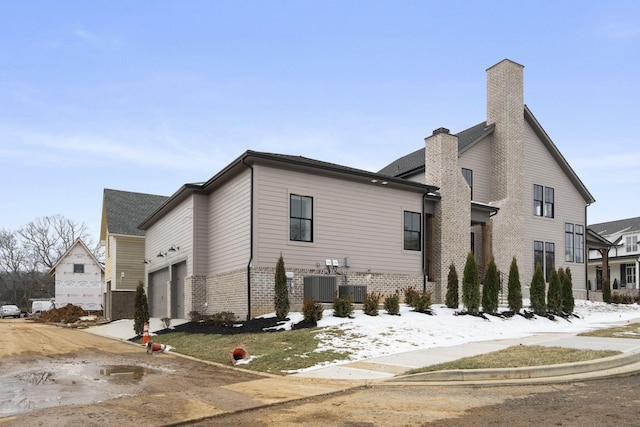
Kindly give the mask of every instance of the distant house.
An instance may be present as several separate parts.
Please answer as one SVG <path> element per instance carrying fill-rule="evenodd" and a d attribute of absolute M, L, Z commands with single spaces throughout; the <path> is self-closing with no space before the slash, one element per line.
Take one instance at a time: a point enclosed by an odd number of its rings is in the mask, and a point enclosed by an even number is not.
<path fill-rule="evenodd" d="M 111 320 L 115 320 L 134 317 L 134 296 L 136 288 L 139 282 L 145 282 L 145 269 L 144 265 L 145 255 L 145 233 L 136 227 L 142 220 L 154 212 L 168 198 L 164 196 L 108 189 L 104 189 L 100 238 L 101 243 L 105 248 L 105 272 L 103 293 L 105 317 Z"/>
<path fill-rule="evenodd" d="M 247 151 L 204 184 L 185 184 L 138 226 L 145 231 L 146 280 L 152 317 L 186 317 L 191 310 L 208 314 L 227 310 L 241 316 L 252 317 L 273 311 L 273 285 L 276 260 L 282 253 L 290 278 L 290 298 L 294 307 L 302 304 L 307 282 L 315 276 L 335 277 L 339 285 L 366 287 L 367 292 L 395 293 L 408 286 L 432 292 L 434 302 L 443 302 L 449 268 L 453 264 L 461 276 L 468 252 L 473 252 L 483 271 L 492 255 L 504 279 L 514 256 L 518 261 L 525 297 L 536 264 L 542 265 L 547 277 L 553 268 L 571 268 L 575 298 L 586 298 L 586 208 L 594 199 L 523 101 L 523 66 L 507 59 L 487 69 L 487 120 L 454 135 L 442 127 L 425 139 L 424 146 L 394 161 L 377 173 L 296 156 Z"/>
<path fill-rule="evenodd" d="M 602 250 L 589 250 L 588 279 L 594 290 L 601 290 L 603 282 L 608 279 L 613 290 L 640 292 L 640 279 L 637 274 L 640 269 L 640 217 L 636 217 L 589 225 L 589 229 L 594 231 L 603 239 L 610 243 L 609 247 Z"/>
<path fill-rule="evenodd" d="M 104 276 L 104 267 L 94 256 L 81 239 L 77 239 L 71 246 L 56 262 L 49 272 L 54 277 L 55 287 L 55 301 L 56 307 L 63 307 L 70 304 L 80 307 L 87 311 L 98 311 L 103 309 L 102 287 Z"/>

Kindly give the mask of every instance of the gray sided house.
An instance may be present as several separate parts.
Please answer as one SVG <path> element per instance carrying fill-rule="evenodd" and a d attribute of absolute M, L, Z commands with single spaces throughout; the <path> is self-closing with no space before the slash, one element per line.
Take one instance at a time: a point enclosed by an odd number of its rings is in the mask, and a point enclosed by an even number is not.
<path fill-rule="evenodd" d="M 117 320 L 125 318 L 133 318 L 134 310 L 134 296 L 137 285 L 141 281 L 145 283 L 144 253 L 145 243 L 145 236 L 144 231 L 137 228 L 138 224 L 158 208 L 168 197 L 164 196 L 108 189 L 104 188 L 100 237 L 101 244 L 105 247 L 105 271 L 103 299 L 105 317 L 111 320 Z"/>
<path fill-rule="evenodd" d="M 548 278 L 552 268 L 571 269 L 575 298 L 586 298 L 586 283 L 585 238 L 587 219 L 587 207 L 595 200 L 526 105 L 523 98 L 523 66 L 505 59 L 487 70 L 487 120 L 454 135 L 449 135 L 447 130 L 436 130 L 433 136 L 425 139 L 425 147 L 391 163 L 379 172 L 385 174 L 440 186 L 443 218 L 452 219 L 465 214 L 460 208 L 461 203 L 452 203 L 450 193 L 456 191 L 454 198 L 459 196 L 459 185 L 447 184 L 437 180 L 443 170 L 454 171 L 456 180 L 465 179 L 472 202 L 496 207 L 500 209 L 491 219 L 488 232 L 484 232 L 472 221 L 470 229 L 465 231 L 466 249 L 462 243 L 443 253 L 443 265 L 459 258 L 463 252 L 470 250 L 478 257 L 479 252 L 485 260 L 489 249 L 505 282 L 513 256 L 517 258 L 524 296 L 528 297 L 528 287 L 537 263 L 541 264 Z M 440 140 L 445 134 L 451 147 L 444 158 L 440 147 Z M 451 234 L 453 226 L 445 226 L 443 237 Z M 441 280 L 447 280 L 444 271 L 439 271 Z M 480 266 L 486 266 L 486 262 L 478 259 Z M 489 235 L 490 243 L 484 240 Z"/>
<path fill-rule="evenodd" d="M 487 120 L 454 135 L 444 128 L 437 129 L 418 148 L 375 173 L 296 156 L 247 151 L 205 183 L 184 185 L 138 225 L 146 234 L 144 257 L 151 315 L 155 317 L 187 317 L 191 311 L 209 314 L 228 310 L 242 317 L 252 317 L 274 311 L 273 298 L 275 265 L 281 253 L 291 277 L 289 285 L 292 307 L 300 307 L 306 292 L 312 295 L 333 282 L 338 288 L 390 294 L 408 286 L 433 292 L 433 302 L 443 302 L 449 266 L 453 263 L 461 276 L 468 252 L 474 253 L 482 272 L 492 255 L 505 279 L 513 256 L 518 260 L 525 296 L 536 263 L 540 263 L 548 274 L 552 268 L 571 268 L 576 298 L 586 298 L 586 207 L 595 201 L 523 101 L 523 66 L 505 59 L 487 70 Z"/>

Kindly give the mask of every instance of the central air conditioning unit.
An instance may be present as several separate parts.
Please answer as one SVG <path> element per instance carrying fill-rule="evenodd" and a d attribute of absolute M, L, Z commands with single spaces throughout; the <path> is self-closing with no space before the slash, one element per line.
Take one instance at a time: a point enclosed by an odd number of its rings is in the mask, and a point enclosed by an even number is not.
<path fill-rule="evenodd" d="M 363 303 L 367 292 L 367 285 L 341 285 L 338 287 L 339 297 L 350 296 L 353 303 Z"/>
<path fill-rule="evenodd" d="M 334 275 L 309 275 L 304 277 L 303 281 L 304 291 L 304 299 L 311 298 L 317 302 L 328 303 L 332 303 L 336 295 L 337 281 L 337 277 Z"/>

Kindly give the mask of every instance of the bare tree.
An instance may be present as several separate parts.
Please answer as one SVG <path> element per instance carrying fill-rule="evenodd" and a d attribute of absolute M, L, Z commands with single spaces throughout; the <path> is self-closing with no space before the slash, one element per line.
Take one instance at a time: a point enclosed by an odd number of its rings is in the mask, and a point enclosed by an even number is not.
<path fill-rule="evenodd" d="M 42 217 L 28 223 L 24 227 L 18 231 L 24 242 L 25 247 L 43 270 L 49 271 L 57 261 L 72 245 L 79 237 L 90 248 L 93 244 L 93 239 L 90 238 L 86 225 L 84 223 L 80 224 L 59 214 L 58 215 Z"/>
<path fill-rule="evenodd" d="M 4 230 L 0 231 L 0 300 L 16 304 L 27 310 L 30 298 L 50 298 L 55 294 L 53 278 L 49 275 L 49 271 L 66 251 L 70 248 L 77 239 L 81 238 L 97 259 L 101 259 L 100 247 L 93 242 L 84 223 L 80 224 L 61 215 L 55 215 L 38 218 L 28 223 L 16 232 Z"/>

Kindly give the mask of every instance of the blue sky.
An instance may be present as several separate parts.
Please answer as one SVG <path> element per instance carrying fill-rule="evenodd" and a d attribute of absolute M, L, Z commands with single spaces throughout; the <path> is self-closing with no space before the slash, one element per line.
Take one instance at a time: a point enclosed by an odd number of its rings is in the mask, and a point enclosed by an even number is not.
<path fill-rule="evenodd" d="M 458 132 L 486 119 L 485 69 L 507 57 L 525 66 L 525 102 L 597 200 L 589 209 L 589 224 L 640 215 L 640 1 L 322 1 L 0 2 L 0 228 L 13 230 L 40 216 L 60 214 L 87 225 L 98 238 L 104 187 L 171 196 L 183 183 L 205 181 L 248 149 L 299 155 L 375 171 L 397 158 L 422 147 L 423 139 L 439 126 Z"/>

